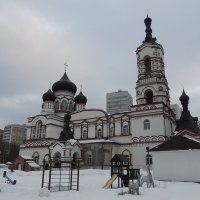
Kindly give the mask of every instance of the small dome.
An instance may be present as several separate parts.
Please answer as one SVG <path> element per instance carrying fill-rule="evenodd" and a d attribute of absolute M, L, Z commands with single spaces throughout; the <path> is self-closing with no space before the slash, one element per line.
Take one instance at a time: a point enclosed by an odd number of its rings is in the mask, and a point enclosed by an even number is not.
<path fill-rule="evenodd" d="M 189 96 L 185 93 L 184 88 L 182 94 L 179 99 L 181 102 L 184 101 L 188 101 L 189 100 Z"/>
<path fill-rule="evenodd" d="M 65 72 L 62 78 L 58 81 L 53 84 L 52 88 L 53 92 L 60 91 L 60 90 L 63 91 L 63 90 L 65 91 L 69 91 L 75 94 L 77 90 L 77 88 L 75 84 L 69 80 L 68 76 L 67 76 L 66 72 Z"/>
<path fill-rule="evenodd" d="M 146 24 L 150 23 L 151 25 L 152 20 L 149 16 L 148 18 L 148 14 L 147 16 L 144 20 L 145 25 Z"/>
<path fill-rule="evenodd" d="M 87 99 L 83 94 L 81 91 L 75 98 L 75 103 L 78 104 L 76 103 L 86 104 L 87 103 Z"/>
<path fill-rule="evenodd" d="M 54 93 L 49 89 L 46 93 L 44 93 L 42 97 L 43 99 L 43 101 L 54 101 L 56 98 Z"/>

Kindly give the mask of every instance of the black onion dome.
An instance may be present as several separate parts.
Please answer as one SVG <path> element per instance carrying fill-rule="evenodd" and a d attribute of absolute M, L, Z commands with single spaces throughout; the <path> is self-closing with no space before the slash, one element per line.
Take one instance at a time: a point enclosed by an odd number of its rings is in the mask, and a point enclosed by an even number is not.
<path fill-rule="evenodd" d="M 76 85 L 72 82 L 71 82 L 66 73 L 67 72 L 65 72 L 61 79 L 53 84 L 52 88 L 53 92 L 59 91 L 62 90 L 67 91 L 65 90 L 70 91 L 75 94 L 77 90 L 77 89 Z"/>
<path fill-rule="evenodd" d="M 188 101 L 189 100 L 189 96 L 185 93 L 184 88 L 182 94 L 179 99 L 181 102 Z"/>
<path fill-rule="evenodd" d="M 55 94 L 49 89 L 46 93 L 44 93 L 42 97 L 43 99 L 43 101 L 54 101 L 56 98 Z"/>
<path fill-rule="evenodd" d="M 147 23 L 151 23 L 152 21 L 152 20 L 147 14 L 147 16 L 144 20 L 145 25 Z"/>
<path fill-rule="evenodd" d="M 87 103 L 87 99 L 83 94 L 81 91 L 75 98 L 75 103 L 79 103 L 86 104 Z"/>

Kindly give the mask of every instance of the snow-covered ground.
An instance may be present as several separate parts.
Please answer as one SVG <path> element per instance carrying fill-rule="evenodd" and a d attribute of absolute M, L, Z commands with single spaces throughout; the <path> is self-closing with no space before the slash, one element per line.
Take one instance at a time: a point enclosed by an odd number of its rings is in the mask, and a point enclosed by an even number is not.
<path fill-rule="evenodd" d="M 142 200 L 190 200 L 200 200 L 200 184 L 196 183 L 176 182 L 167 182 L 155 181 L 156 187 L 154 188 L 147 188 L 144 186 L 140 188 L 140 195 L 134 195 L 128 194 L 122 195 L 118 195 L 122 189 L 104 189 L 102 188 L 110 177 L 110 170 L 95 170 L 91 169 L 85 170 L 80 170 L 80 191 L 73 191 L 51 192 L 48 197 L 44 196 L 42 197 L 38 195 L 41 193 L 41 187 L 42 171 L 34 172 L 29 172 L 17 171 L 11 172 L 7 168 L 7 174 L 12 180 L 17 179 L 17 185 L 12 185 L 5 183 L 5 178 L 3 178 L 3 172 L 5 169 L 0 168 L 0 200 L 39 200 L 43 199 L 54 200 L 65 200 L 114 200 L 118 199 L 129 200 L 135 199 Z M 128 188 L 123 188 L 124 193 Z"/>

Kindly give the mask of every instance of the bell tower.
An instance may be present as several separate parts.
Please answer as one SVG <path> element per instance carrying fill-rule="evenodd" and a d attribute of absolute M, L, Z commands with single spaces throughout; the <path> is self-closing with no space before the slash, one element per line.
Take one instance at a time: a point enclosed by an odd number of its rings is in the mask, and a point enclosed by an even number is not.
<path fill-rule="evenodd" d="M 161 44 L 160 44 L 156 42 L 156 38 L 152 37 L 152 33 L 151 24 L 152 21 L 150 17 L 147 16 L 144 21 L 146 28 L 145 33 L 146 31 L 146 36 L 144 42 L 143 40 L 143 44 L 138 47 L 136 51 L 137 58 L 138 78 L 138 79 L 136 83 L 136 97 L 137 105 L 148 104 L 152 104 L 158 102 L 163 102 L 165 105 L 170 106 L 170 104 L 169 89 L 167 80 L 165 76 L 164 54 L 164 50 Z"/>

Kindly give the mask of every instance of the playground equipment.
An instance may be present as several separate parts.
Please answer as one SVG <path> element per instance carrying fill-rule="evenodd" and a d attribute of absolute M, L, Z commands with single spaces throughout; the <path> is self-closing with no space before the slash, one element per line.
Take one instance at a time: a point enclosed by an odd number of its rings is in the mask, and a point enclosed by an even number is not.
<path fill-rule="evenodd" d="M 118 175 L 119 174 L 113 174 L 111 177 L 106 183 L 103 188 L 107 189 L 111 187 L 112 183 L 117 179 Z"/>
<path fill-rule="evenodd" d="M 79 160 L 72 160 L 70 156 L 70 158 L 64 157 L 62 157 L 58 159 L 53 158 L 49 158 L 48 160 L 43 159 L 43 167 L 42 184 L 42 188 L 46 188 L 50 191 L 60 191 L 79 190 Z M 44 170 L 48 168 L 50 169 L 48 170 Z"/>
<path fill-rule="evenodd" d="M 114 181 L 118 178 L 118 188 L 123 186 L 128 187 L 129 183 L 129 179 L 130 180 L 134 181 L 132 180 L 138 179 L 138 177 L 140 174 L 140 169 L 130 169 L 129 159 L 124 155 L 120 154 L 115 154 L 111 160 L 111 177 L 107 182 L 104 187 L 104 188 L 109 189 L 107 188 L 112 188 L 112 185 Z"/>
<path fill-rule="evenodd" d="M 9 184 L 15 185 L 16 184 L 16 180 L 12 180 L 7 176 L 7 172 L 5 171 L 4 170 L 3 177 L 7 179 L 5 182 Z"/>

